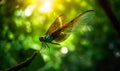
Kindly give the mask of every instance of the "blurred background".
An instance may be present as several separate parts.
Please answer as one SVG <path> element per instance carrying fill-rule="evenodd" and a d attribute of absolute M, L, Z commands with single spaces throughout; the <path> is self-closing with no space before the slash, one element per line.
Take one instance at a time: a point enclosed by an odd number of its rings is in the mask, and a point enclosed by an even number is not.
<path fill-rule="evenodd" d="M 47 48 L 43 49 L 41 53 L 39 53 L 29 66 L 21 69 L 20 71 L 120 71 L 119 67 L 120 65 L 120 37 L 116 29 L 111 21 L 107 16 L 104 9 L 101 6 L 97 0 L 0 0 L 0 71 L 3 71 L 20 63 L 24 61 L 28 58 L 33 54 L 34 50 L 40 50 L 41 46 L 41 42 L 39 41 L 39 37 L 45 35 L 46 32 L 49 27 L 59 15 L 65 15 L 67 19 L 68 22 L 74 18 L 81 13 L 88 10 L 95 10 L 95 16 L 87 25 L 87 29 L 85 25 L 82 25 L 81 30 L 76 33 L 71 33 L 71 34 L 68 39 L 67 39 L 59 44 L 61 44 L 60 46 L 56 45 L 50 44 L 49 45 L 50 48 Z M 119 20 L 120 16 L 120 0 L 109 0 L 109 6 L 114 13 L 115 15 Z"/>

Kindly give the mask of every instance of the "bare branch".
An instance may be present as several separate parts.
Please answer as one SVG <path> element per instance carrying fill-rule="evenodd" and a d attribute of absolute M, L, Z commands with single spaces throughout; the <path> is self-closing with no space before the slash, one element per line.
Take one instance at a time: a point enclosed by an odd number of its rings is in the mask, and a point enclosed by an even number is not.
<path fill-rule="evenodd" d="M 7 71 L 17 71 L 21 69 L 22 68 L 29 66 L 30 64 L 35 58 L 38 53 L 38 51 L 34 51 L 33 55 L 23 62 L 22 62 L 19 64 L 13 67 L 8 69 Z"/>

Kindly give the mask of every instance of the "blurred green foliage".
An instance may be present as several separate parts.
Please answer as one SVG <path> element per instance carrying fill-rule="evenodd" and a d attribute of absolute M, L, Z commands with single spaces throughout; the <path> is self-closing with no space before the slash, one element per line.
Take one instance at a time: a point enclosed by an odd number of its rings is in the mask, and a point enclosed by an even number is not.
<path fill-rule="evenodd" d="M 87 25 L 87 29 L 81 28 L 79 32 L 75 33 L 71 33 L 71 35 L 68 39 L 61 43 L 61 46 L 58 46 L 50 44 L 50 50 L 49 48 L 43 49 L 43 50 L 33 61 L 27 68 L 24 68 L 20 71 L 97 71 L 95 70 L 99 69 L 103 70 L 101 68 L 105 69 L 104 65 L 102 67 L 102 63 L 109 66 L 107 67 L 115 67 L 119 66 L 116 62 L 120 63 L 120 49 L 118 48 L 120 45 L 120 39 L 117 35 L 117 33 L 106 15 L 103 10 L 98 4 L 96 0 L 1 0 L 0 3 L 0 71 L 2 71 L 6 69 L 14 66 L 25 60 L 32 55 L 34 50 L 40 50 L 41 46 L 39 39 L 40 36 L 43 36 L 49 27 L 53 22 L 55 18 L 62 14 L 66 16 L 68 21 L 72 20 L 75 17 L 81 13 L 87 10 L 95 10 L 95 16 L 93 20 Z M 119 0 L 109 0 L 111 7 L 115 13 L 118 18 L 120 17 L 120 13 L 119 6 L 120 8 Z M 105 59 L 109 60 L 107 61 L 109 62 L 104 62 Z M 48 2 L 45 6 L 45 1 Z M 47 6 L 49 9 L 45 10 Z M 62 47 L 63 49 L 64 47 L 63 52 L 62 51 Z M 68 50 L 68 52 L 64 51 Z"/>

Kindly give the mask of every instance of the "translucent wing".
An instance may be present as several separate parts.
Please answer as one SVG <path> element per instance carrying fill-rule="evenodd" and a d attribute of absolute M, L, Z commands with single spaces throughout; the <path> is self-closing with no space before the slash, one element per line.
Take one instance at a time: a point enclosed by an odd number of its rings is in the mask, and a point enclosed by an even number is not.
<path fill-rule="evenodd" d="M 76 31 L 80 30 L 81 25 L 85 25 L 90 22 L 93 18 L 95 14 L 94 10 L 90 10 L 86 11 L 79 15 L 68 23 L 68 24 L 63 27 L 63 32 L 61 33 L 71 33 L 71 31 L 74 32 L 78 32 Z"/>
<path fill-rule="evenodd" d="M 66 24 L 66 20 L 65 16 L 61 15 L 60 16 L 56 18 L 56 19 L 53 23 L 49 28 L 47 32 L 45 33 L 48 34 L 52 34 L 53 33 L 64 26 Z"/>
<path fill-rule="evenodd" d="M 72 31 L 75 32 L 78 30 L 80 30 L 80 26 L 81 24 L 85 24 L 89 22 L 94 16 L 94 11 L 93 10 L 90 10 L 86 11 L 81 14 L 72 20 L 68 23 L 66 24 L 61 28 L 51 35 L 55 38 L 53 39 L 58 42 L 59 41 L 65 40 L 69 35 Z"/>

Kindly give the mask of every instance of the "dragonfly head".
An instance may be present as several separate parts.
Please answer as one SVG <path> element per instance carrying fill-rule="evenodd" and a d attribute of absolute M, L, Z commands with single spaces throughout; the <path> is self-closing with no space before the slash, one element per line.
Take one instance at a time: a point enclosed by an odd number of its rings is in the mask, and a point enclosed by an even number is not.
<path fill-rule="evenodd" d="M 39 36 L 39 40 L 42 42 L 44 42 L 44 36 L 40 37 Z"/>
<path fill-rule="evenodd" d="M 50 35 L 46 35 L 41 37 L 38 39 L 42 42 L 51 42 L 53 39 L 54 38 Z"/>

